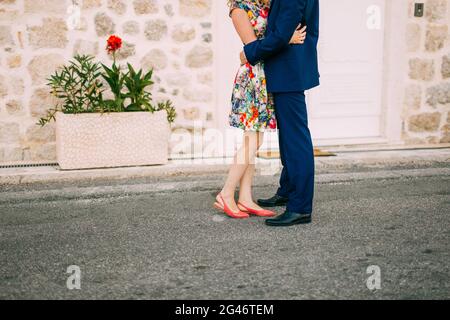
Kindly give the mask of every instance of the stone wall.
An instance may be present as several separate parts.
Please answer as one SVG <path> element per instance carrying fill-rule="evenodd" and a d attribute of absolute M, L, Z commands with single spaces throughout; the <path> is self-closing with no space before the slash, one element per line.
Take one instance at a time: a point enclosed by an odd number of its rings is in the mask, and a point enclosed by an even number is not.
<path fill-rule="evenodd" d="M 180 127 L 189 128 L 196 119 L 208 126 L 213 122 L 213 99 L 212 0 L 4 0 L 0 0 L 0 163 L 17 162 L 53 162 L 55 158 L 55 140 L 54 125 L 41 128 L 36 125 L 37 119 L 45 113 L 45 108 L 53 103 L 45 85 L 46 79 L 58 67 L 77 53 L 94 55 L 101 61 L 108 64 L 112 61 L 105 52 L 106 40 L 111 33 L 123 37 L 124 46 L 119 55 L 120 62 L 128 61 L 145 69 L 154 68 L 156 83 L 152 90 L 155 100 L 171 99 L 177 108 L 179 116 L 174 128 Z"/>
<path fill-rule="evenodd" d="M 92 54 L 105 63 L 112 63 L 104 49 L 107 37 L 112 33 L 124 38 L 125 44 L 119 56 L 121 63 L 128 61 L 145 69 L 154 68 L 156 83 L 153 90 L 155 100 L 172 99 L 180 114 L 174 127 L 192 129 L 194 123 L 210 127 L 215 125 L 215 112 L 213 78 L 214 71 L 213 36 L 214 23 L 213 0 L 0 0 L 0 163 L 19 162 L 53 162 L 55 158 L 55 140 L 54 125 L 41 128 L 35 125 L 38 119 L 53 102 L 45 85 L 46 79 L 57 67 L 66 62 L 76 53 Z M 421 18 L 413 17 L 413 0 L 397 0 L 409 2 L 405 39 L 408 51 L 404 60 L 408 66 L 402 85 L 405 89 L 403 104 L 397 107 L 402 110 L 402 140 L 408 144 L 423 144 L 450 143 L 450 50 L 449 42 L 450 0 L 422 0 L 425 4 L 425 16 Z M 388 32 L 396 32 L 395 24 Z"/>
<path fill-rule="evenodd" d="M 450 11 L 450 0 L 431 0 L 419 1 L 425 3 L 425 13 L 423 17 L 414 17 L 414 1 L 409 0 L 409 14 L 406 37 L 408 54 L 408 74 L 405 83 L 405 95 L 403 113 L 403 140 L 408 144 L 421 144 L 450 143 L 450 47 L 449 43 Z"/>

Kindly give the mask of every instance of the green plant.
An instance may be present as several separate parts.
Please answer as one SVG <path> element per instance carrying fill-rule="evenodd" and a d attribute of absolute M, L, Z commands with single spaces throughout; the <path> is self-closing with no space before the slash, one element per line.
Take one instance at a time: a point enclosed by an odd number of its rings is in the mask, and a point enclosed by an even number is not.
<path fill-rule="evenodd" d="M 85 55 L 76 55 L 72 61 L 70 61 L 68 65 L 64 66 L 48 79 L 48 86 L 50 87 L 52 95 L 58 98 L 58 102 L 56 106 L 50 109 L 47 113 L 46 117 L 40 119 L 39 124 L 43 126 L 55 118 L 55 113 L 59 111 L 72 114 L 81 113 L 99 112 L 102 108 L 103 102 L 103 84 L 100 80 L 101 76 L 101 67 L 99 63 L 93 62 L 93 57 Z"/>
<path fill-rule="evenodd" d="M 102 76 L 109 86 L 111 91 L 114 96 L 114 99 L 103 100 L 108 112 L 121 112 L 125 111 L 124 102 L 124 95 L 122 92 L 127 75 L 122 72 L 118 66 L 114 63 L 111 68 L 109 68 L 102 64 L 105 73 L 102 73 Z"/>
<path fill-rule="evenodd" d="M 126 112 L 141 111 L 145 110 L 151 112 L 166 110 L 168 120 L 171 124 L 176 118 L 176 112 L 171 101 L 162 102 L 153 107 L 152 102 L 152 96 L 148 89 L 153 83 L 152 78 L 153 70 L 144 73 L 142 69 L 136 71 L 131 64 L 127 64 L 127 72 L 122 71 L 121 67 L 116 62 L 116 53 L 122 46 L 122 39 L 116 36 L 110 36 L 107 42 L 107 52 L 113 57 L 113 64 L 110 69 L 107 65 L 94 62 L 94 57 L 85 55 L 78 55 L 67 65 L 50 77 L 48 85 L 51 89 L 51 93 L 58 99 L 56 106 L 50 108 L 46 116 L 39 120 L 39 124 L 43 126 L 55 119 L 56 112 L 60 111 L 67 114 L 85 113 Z M 104 99 L 107 90 L 112 92 L 113 99 Z M 103 79 L 110 88 L 104 88 Z"/>
<path fill-rule="evenodd" d="M 170 100 L 166 100 L 168 101 L 158 103 L 156 109 L 155 107 L 155 111 L 159 111 L 166 110 L 167 114 L 167 118 L 169 122 L 169 123 L 173 123 L 175 120 L 177 116 L 176 110 L 171 101 Z"/>
<path fill-rule="evenodd" d="M 153 70 L 151 70 L 144 75 L 142 69 L 136 72 L 130 64 L 128 64 L 128 72 L 124 79 L 125 85 L 128 91 L 123 97 L 130 99 L 131 103 L 125 108 L 129 111 L 139 111 L 146 110 L 151 111 L 154 109 L 150 103 L 151 99 L 152 100 L 150 92 L 145 89 L 153 84 L 152 78 Z"/>

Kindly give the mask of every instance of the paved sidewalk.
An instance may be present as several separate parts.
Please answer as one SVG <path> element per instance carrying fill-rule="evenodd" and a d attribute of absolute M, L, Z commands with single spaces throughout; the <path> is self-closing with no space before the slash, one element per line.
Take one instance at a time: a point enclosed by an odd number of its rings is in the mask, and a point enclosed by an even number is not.
<path fill-rule="evenodd" d="M 89 185 L 115 183 L 123 181 L 148 182 L 168 178 L 174 179 L 192 176 L 220 176 L 226 174 L 231 159 L 199 159 L 195 160 L 181 160 L 171 161 L 168 165 L 162 166 L 133 167 L 106 169 L 63 171 L 56 166 L 31 167 L 19 168 L 6 168 L 0 169 L 0 191 L 34 188 L 39 188 L 43 186 L 56 185 L 64 186 L 71 185 Z M 443 168 L 450 167 L 450 147 L 440 149 L 405 150 L 373 151 L 341 152 L 335 157 L 316 158 L 316 168 L 317 174 L 348 172 L 358 172 L 395 169 Z M 259 175 L 272 176 L 280 172 L 280 160 L 272 160 L 258 159 L 257 166 Z"/>

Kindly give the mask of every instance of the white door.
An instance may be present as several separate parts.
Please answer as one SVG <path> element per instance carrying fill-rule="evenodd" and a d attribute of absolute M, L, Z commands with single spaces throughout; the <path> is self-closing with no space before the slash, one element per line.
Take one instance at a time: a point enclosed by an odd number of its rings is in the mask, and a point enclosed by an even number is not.
<path fill-rule="evenodd" d="M 384 20 L 385 0 L 320 0 L 321 8 L 319 56 L 321 79 L 321 86 L 309 92 L 309 108 L 310 126 L 316 145 L 340 143 L 362 143 L 371 139 L 381 137 L 382 113 L 382 89 Z"/>
<path fill-rule="evenodd" d="M 320 0 L 321 12 L 321 24 L 319 48 L 319 58 L 321 78 L 321 86 L 308 92 L 308 107 L 311 129 L 315 145 L 327 145 L 347 143 L 363 143 L 380 138 L 382 134 L 382 88 L 384 21 L 385 0 Z M 215 10 L 217 14 L 216 29 L 216 61 L 217 109 L 216 118 L 218 127 L 230 133 L 227 124 L 232 85 L 239 62 L 238 55 L 242 46 L 227 14 L 228 9 L 225 1 L 217 1 Z M 273 148 L 277 146 L 277 134 L 269 134 L 265 148 Z M 231 130 L 233 136 L 238 140 L 242 133 L 238 130 Z M 235 144 L 229 139 L 226 150 L 232 150 Z"/>

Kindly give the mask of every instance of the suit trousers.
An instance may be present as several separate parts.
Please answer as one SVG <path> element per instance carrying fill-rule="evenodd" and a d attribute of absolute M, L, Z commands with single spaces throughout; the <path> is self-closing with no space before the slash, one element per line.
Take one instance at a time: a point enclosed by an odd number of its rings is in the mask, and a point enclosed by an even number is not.
<path fill-rule="evenodd" d="M 289 199 L 286 209 L 291 212 L 307 214 L 311 214 L 313 210 L 315 167 L 313 146 L 310 131 L 308 127 L 308 119 L 305 95 L 304 91 L 294 92 L 273 93 L 278 124 L 279 132 L 279 146 L 283 168 L 280 180 L 280 186 L 277 192 L 278 195 Z"/>

